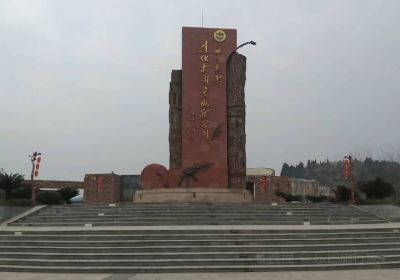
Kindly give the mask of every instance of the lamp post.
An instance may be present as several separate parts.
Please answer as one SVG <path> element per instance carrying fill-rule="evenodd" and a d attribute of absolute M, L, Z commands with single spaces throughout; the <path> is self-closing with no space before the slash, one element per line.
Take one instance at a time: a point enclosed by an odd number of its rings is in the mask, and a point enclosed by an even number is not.
<path fill-rule="evenodd" d="M 31 154 L 33 155 L 29 155 L 30 160 L 32 164 L 31 177 L 30 176 L 31 181 L 32 193 L 32 205 L 35 206 L 36 204 L 36 193 L 37 189 L 34 182 L 34 177 L 39 175 L 38 174 L 39 164 L 41 160 L 41 153 L 40 153 L 36 151 Z"/>
<path fill-rule="evenodd" d="M 351 203 L 354 205 L 356 205 L 355 191 L 356 187 L 354 174 L 354 170 L 353 166 L 354 164 L 353 159 L 350 155 L 343 157 L 346 159 L 348 159 L 349 163 L 349 167 L 351 183 Z"/>
<path fill-rule="evenodd" d="M 256 45 L 256 42 L 251 40 L 252 41 L 250 41 L 243 43 L 236 47 L 236 49 L 232 51 L 229 55 L 227 59 L 227 66 L 228 66 L 231 56 L 240 48 L 241 48 L 249 44 L 254 45 Z"/>
<path fill-rule="evenodd" d="M 254 45 L 256 45 L 256 42 L 251 40 L 252 41 L 250 41 L 243 43 L 236 48 L 235 50 L 237 50 L 242 47 L 249 44 Z"/>

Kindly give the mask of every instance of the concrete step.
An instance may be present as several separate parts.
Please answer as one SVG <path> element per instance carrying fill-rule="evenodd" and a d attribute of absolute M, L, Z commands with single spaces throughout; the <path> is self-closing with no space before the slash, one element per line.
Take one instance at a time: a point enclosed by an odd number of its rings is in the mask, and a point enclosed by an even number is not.
<path fill-rule="evenodd" d="M 306 245 L 310 244 L 314 245 L 319 244 L 338 244 L 371 243 L 400 243 L 400 237 L 368 237 L 366 238 L 317 238 L 313 239 L 309 238 L 303 239 L 260 239 L 256 240 L 252 239 L 242 239 L 228 240 L 224 239 L 204 240 L 151 240 L 108 240 L 92 241 L 84 240 L 80 241 L 74 240 L 50 240 L 46 241 L 42 240 L 0 240 L 0 246 L 45 246 L 62 247 L 66 246 L 85 247 L 100 247 L 104 246 L 113 247 L 132 247 L 155 246 L 185 246 L 189 247 L 194 246 L 209 246 L 246 245 L 250 246 L 283 245 Z"/>
<path fill-rule="evenodd" d="M 50 206 L 46 207 L 46 211 L 64 211 L 64 209 L 68 209 L 70 211 L 88 211 L 107 210 L 120 209 L 124 211 L 161 211 L 165 210 L 176 211 L 180 211 L 184 210 L 191 211 L 263 211 L 267 210 L 272 211 L 282 211 L 286 210 L 301 211 L 321 211 L 325 210 L 338 211 L 360 211 L 360 209 L 355 207 L 349 206 L 324 206 L 322 207 L 317 204 L 313 204 L 306 206 L 292 206 L 281 205 L 277 206 L 265 205 L 256 206 L 250 205 L 240 205 L 232 206 L 218 205 L 208 206 L 210 205 L 200 206 L 187 205 L 185 206 L 174 205 L 164 206 L 157 205 L 145 206 L 138 206 L 133 204 L 129 207 L 120 207 L 119 205 L 95 207 L 87 204 L 77 207 L 71 207 L 70 205 L 54 206 Z"/>
<path fill-rule="evenodd" d="M 107 246 L 107 245 L 95 247 L 87 247 L 66 245 L 62 246 L 53 246 L 50 244 L 39 246 L 30 245 L 22 246 L 3 246 L 5 245 L 0 246 L 0 252 L 21 252 L 64 253 L 133 253 L 171 253 L 194 252 L 266 252 L 290 252 L 307 250 L 308 251 L 321 251 L 325 250 L 329 251 L 334 250 L 363 250 L 386 249 L 400 249 L 400 243 L 386 243 L 380 242 L 378 243 L 363 243 L 327 244 L 294 244 L 262 245 L 234 245 L 198 246 L 126 246 L 117 247 L 113 246 Z"/>
<path fill-rule="evenodd" d="M 292 210 L 276 211 L 271 211 L 267 210 L 261 211 L 197 211 L 167 211 L 169 210 L 161 211 L 124 211 L 120 209 L 114 210 L 99 209 L 94 211 L 70 211 L 66 210 L 57 212 L 43 211 L 36 212 L 37 215 L 52 216 L 58 217 L 61 215 L 69 216 L 90 215 L 96 216 L 100 213 L 111 215 L 118 215 L 141 216 L 161 216 L 168 215 L 193 216 L 214 215 L 212 214 L 220 215 L 235 216 L 264 215 L 275 216 L 298 215 L 324 216 L 328 215 L 332 215 L 352 216 L 357 215 L 374 217 L 375 215 L 369 213 L 358 211 L 296 211 Z"/>
<path fill-rule="evenodd" d="M 10 224 L 20 226 L 10 231 L 0 229 L 0 271 L 57 272 L 135 273 L 142 272 L 216 272 L 292 270 L 307 270 L 392 267 L 400 267 L 400 229 L 396 226 L 388 228 L 380 228 L 376 225 L 357 227 L 351 225 L 338 229 L 332 227 L 313 229 L 303 223 L 320 224 L 362 224 L 387 222 L 386 220 L 349 206 L 325 204 L 297 203 L 274 206 L 270 205 L 191 205 L 161 204 L 137 205 L 132 204 L 73 206 L 50 206 Z M 292 229 L 254 229 L 255 225 L 303 225 Z M 149 227 L 140 229 L 122 227 L 144 225 Z M 235 229 L 235 225 L 251 225 L 247 228 Z M 229 227 L 212 227 L 216 224 L 233 225 Z M 184 225 L 203 226 L 199 230 Z M 95 226 L 123 226 L 121 227 L 97 228 Z M 156 225 L 165 225 L 169 227 L 158 228 L 150 227 Z M 68 226 L 81 226 L 81 228 L 68 229 Z"/>
<path fill-rule="evenodd" d="M 359 256 L 386 255 L 384 256 L 400 255 L 400 248 L 395 249 L 391 248 L 386 249 L 358 250 L 332 250 L 328 252 L 324 251 L 315 251 L 271 252 L 210 252 L 188 252 L 170 253 L 51 253 L 29 252 L 0 252 L 0 259 L 49 259 L 53 260 L 57 259 L 68 260 L 75 260 L 79 259 L 86 260 L 107 260 L 111 259 L 114 260 L 137 259 L 141 260 L 182 259 L 239 259 L 248 258 L 252 259 L 261 258 L 287 258 L 288 256 L 295 258 L 317 257 L 322 258 L 326 257 Z"/>
<path fill-rule="evenodd" d="M 186 212 L 172 211 L 156 212 L 158 211 L 147 212 L 143 211 L 141 212 L 133 211 L 129 212 L 125 211 L 110 211 L 74 212 L 68 212 L 68 211 L 57 213 L 51 212 L 41 211 L 37 214 L 33 216 L 38 217 L 54 217 L 58 218 L 61 216 L 71 217 L 90 216 L 94 217 L 103 214 L 109 216 L 117 216 L 122 217 L 126 216 L 130 217 L 141 216 L 203 216 L 213 215 L 234 216 L 246 216 L 269 216 L 273 217 L 275 216 L 298 215 L 305 216 L 303 215 L 314 216 L 334 216 L 338 215 L 345 216 L 357 216 L 376 217 L 370 214 L 358 211 L 350 212 L 343 212 L 331 211 L 327 212 L 319 211 L 285 211 L 275 212 L 271 211 L 267 212 L 266 211 L 242 212 L 237 211 L 235 212 L 213 211 Z"/>
<path fill-rule="evenodd" d="M 296 216 L 286 217 L 280 216 L 276 217 L 264 216 L 254 216 L 242 217 L 211 215 L 206 217 L 197 217 L 197 220 L 203 222 L 212 222 L 216 221 L 221 223 L 226 222 L 245 222 L 250 220 L 259 221 L 266 221 L 271 222 L 276 221 L 278 222 L 283 220 L 290 221 L 344 221 L 349 220 L 349 222 L 367 221 L 376 220 L 369 217 L 350 217 L 347 219 L 343 219 L 343 217 L 331 216 Z M 196 219 L 196 216 L 186 217 L 179 217 L 175 216 L 165 217 L 119 217 L 99 216 L 94 217 L 85 217 L 79 218 L 63 217 L 62 220 L 67 223 L 70 222 L 81 223 L 94 222 L 92 223 L 109 221 L 118 222 L 146 222 L 151 221 L 155 223 L 160 222 L 172 222 L 170 223 L 190 222 Z M 50 217 L 31 217 L 26 219 L 22 219 L 23 222 L 34 223 L 36 222 L 41 223 L 45 222 L 50 223 L 55 223 L 60 221 L 60 218 Z"/>
<path fill-rule="evenodd" d="M 344 204 L 322 203 L 257 203 L 245 203 L 241 204 L 233 203 L 175 203 L 149 203 L 137 204 L 126 202 L 128 203 L 106 203 L 84 204 L 72 204 L 66 205 L 70 208 L 81 208 L 85 207 L 96 208 L 115 207 L 126 208 L 140 208 L 157 207 L 161 208 L 166 207 L 190 207 L 194 208 L 209 207 L 227 207 L 225 208 L 248 207 L 258 208 L 261 207 L 277 207 L 310 208 L 341 208 L 350 206 L 350 204 Z M 50 208 L 62 208 L 64 205 L 54 205 Z"/>
<path fill-rule="evenodd" d="M 167 211 L 160 213 L 156 212 L 152 213 L 144 213 L 134 212 L 130 213 L 124 212 L 116 212 L 98 211 L 100 212 L 86 213 L 71 213 L 65 212 L 56 214 L 43 212 L 34 213 L 31 217 L 35 217 L 40 218 L 44 217 L 55 218 L 71 218 L 94 217 L 100 216 L 115 217 L 153 217 L 151 218 L 175 217 L 185 218 L 200 217 L 219 216 L 228 218 L 233 217 L 239 218 L 258 217 L 283 218 L 289 216 L 298 217 L 302 216 L 321 217 L 338 217 L 345 218 L 358 217 L 375 218 L 377 216 L 361 212 L 347 213 L 325 212 L 293 212 L 289 211 L 280 213 L 265 212 L 249 213 L 223 212 L 210 212 L 188 213 L 181 212 L 181 213 Z"/>
<path fill-rule="evenodd" d="M 160 213 L 164 212 L 195 213 L 215 212 L 228 213 L 248 213 L 267 212 L 276 213 L 289 211 L 296 212 L 318 212 L 323 213 L 327 211 L 331 212 L 342 213 L 353 213 L 362 212 L 367 213 L 354 208 L 309 208 L 297 208 L 275 207 L 270 208 L 266 207 L 254 208 L 245 207 L 241 208 L 192 208 L 188 207 L 186 208 L 182 207 L 178 208 L 174 207 L 158 208 L 158 207 L 142 209 L 144 208 L 137 209 L 133 208 L 121 208 L 117 207 L 97 208 L 83 208 L 79 209 L 75 208 L 70 208 L 66 205 L 64 209 L 60 208 L 58 209 L 46 208 L 41 210 L 50 213 L 58 213 L 63 212 L 76 213 L 97 212 L 108 211 L 112 212 L 137 213 L 149 213 L 153 212 Z"/>
<path fill-rule="evenodd" d="M 305 222 L 288 220 L 282 221 L 256 221 L 252 220 L 248 221 L 227 221 L 225 220 L 219 223 L 215 221 L 207 220 L 200 220 L 198 221 L 179 221 L 174 225 L 301 225 Z M 91 223 L 92 226 L 146 226 L 167 225 L 171 225 L 171 223 L 167 221 L 157 222 L 152 221 L 146 222 L 117 222 L 109 221 L 107 222 L 99 222 Z M 8 224 L 11 226 L 35 226 L 40 227 L 63 226 L 67 227 L 74 226 L 83 226 L 87 223 L 59 222 L 48 223 L 44 222 L 41 223 L 37 222 L 23 222 L 16 222 Z M 355 221 L 347 220 L 337 221 L 315 220 L 309 223 L 315 225 L 326 225 L 359 224 L 368 224 L 385 223 L 386 221 L 378 220 L 359 221 Z"/>
<path fill-rule="evenodd" d="M 278 271 L 320 270 L 318 271 L 345 269 L 360 269 L 397 268 L 400 266 L 400 262 L 372 262 L 368 263 L 354 263 L 316 264 L 312 265 L 308 264 L 304 265 L 298 265 L 294 264 L 290 265 L 259 265 L 237 266 L 233 265 L 227 266 L 168 266 L 162 267 L 156 266 L 144 267 L 146 266 L 134 267 L 131 266 L 125 267 L 120 266 L 114 267 L 105 266 L 101 267 L 92 267 L 88 266 L 84 267 L 66 267 L 56 266 L 50 267 L 13 265 L 15 266 L 3 265 L 0 266 L 0 271 L 29 272 L 41 272 L 64 273 L 91 273 L 95 272 L 100 273 L 174 273 L 180 273 L 184 272 L 188 273 L 201 272 L 255 272 Z"/>
<path fill-rule="evenodd" d="M 388 222 L 381 218 L 347 205 L 304 203 L 290 203 L 275 205 L 254 205 L 248 204 L 244 205 L 222 204 L 156 204 L 142 205 L 125 203 L 127 204 L 120 204 L 83 205 L 51 206 L 44 208 L 37 212 L 20 219 L 9 225 L 46 227 L 55 226 L 81 226 L 88 224 L 95 226 L 129 226 L 152 225 L 274 225 L 298 225 L 305 223 L 325 225 L 334 224 L 366 224 Z"/>
<path fill-rule="evenodd" d="M 343 234 L 350 233 L 359 234 L 366 233 L 364 234 L 374 233 L 378 234 L 383 233 L 400 233 L 400 228 L 394 227 L 376 227 L 371 224 L 371 227 L 353 228 L 351 226 L 342 228 L 320 228 L 294 227 L 290 229 L 253 229 L 253 227 L 224 229 L 212 227 L 206 227 L 199 229 L 195 229 L 183 227 L 176 228 L 172 227 L 157 229 L 151 228 L 153 227 L 143 229 L 121 228 L 108 228 L 100 230 L 96 230 L 84 228 L 78 229 L 64 228 L 60 231 L 58 228 L 42 229 L 43 228 L 35 229 L 25 228 L 18 232 L 18 234 L 31 236 L 36 235 L 51 235 L 55 236 L 64 235 L 103 235 L 107 236 L 128 234 L 135 235 L 154 235 L 158 234 L 165 235 L 189 235 L 193 236 L 212 235 L 221 235 L 240 234 L 257 235 L 261 234 L 276 235 L 303 234 Z M 0 231 L 0 235 L 15 235 L 15 230 Z"/>
<path fill-rule="evenodd" d="M 62 233 L 54 235 L 50 235 L 46 233 L 33 235 L 25 232 L 21 235 L 16 236 L 10 234 L 4 235 L 0 232 L 0 240 L 42 240 L 48 241 L 55 240 L 59 240 L 72 241 L 76 240 L 83 241 L 100 241 L 105 239 L 108 240 L 175 240 L 217 240 L 221 239 L 238 240 L 236 239 L 245 240 L 276 239 L 276 240 L 289 239 L 303 239 L 328 238 L 332 239 L 341 238 L 375 238 L 400 237 L 400 233 L 391 231 L 387 232 L 366 232 L 318 233 L 298 232 L 300 233 L 281 233 L 277 234 L 273 233 L 257 234 L 190 234 L 170 234 L 166 233 L 162 234 L 156 234 L 152 233 L 144 234 L 114 234 L 106 236 L 104 234 L 100 235 L 96 235 L 95 233 L 87 234 L 73 234 L 65 235 Z"/>
<path fill-rule="evenodd" d="M 59 218 L 60 216 L 71 217 L 79 217 L 80 215 L 91 216 L 96 216 L 102 214 L 109 216 L 122 216 L 138 217 L 147 216 L 151 217 L 168 216 L 176 216 L 185 217 L 217 215 L 222 216 L 235 216 L 239 217 L 258 216 L 266 216 L 277 217 L 290 215 L 297 216 L 334 216 L 338 215 L 343 216 L 357 216 L 376 217 L 370 214 L 358 211 L 347 213 L 338 213 L 333 211 L 323 212 L 322 211 L 318 212 L 304 212 L 288 211 L 276 213 L 270 212 L 260 212 L 262 211 L 245 213 L 235 212 L 210 212 L 212 211 L 206 212 L 202 211 L 197 213 L 193 212 L 188 213 L 186 212 L 167 211 L 161 212 L 133 212 L 131 213 L 119 211 L 109 212 L 105 211 L 103 212 L 79 213 L 81 212 L 73 213 L 64 212 L 60 213 L 49 213 L 40 211 L 40 212 L 33 216 L 39 216 L 54 217 Z"/>
<path fill-rule="evenodd" d="M 156 267 L 173 266 L 183 267 L 190 266 L 238 266 L 261 265 L 276 265 L 276 266 L 293 264 L 300 265 L 312 265 L 321 263 L 321 257 L 296 258 L 289 257 L 279 258 L 274 257 L 266 258 L 216 259 L 163 259 L 141 260 L 84 260 L 80 259 L 72 260 L 59 260 L 37 259 L 0 259 L 0 266 L 6 265 L 11 266 L 18 265 L 22 266 L 61 267 L 59 266 L 68 267 L 84 267 L 88 266 L 93 267 L 102 267 L 106 266 L 111 267 L 128 266 L 135 266 L 139 267 L 146 266 L 158 266 Z M 331 257 L 327 256 L 322 260 L 326 264 L 357 263 L 376 263 L 381 261 L 398 262 L 400 263 L 400 255 L 385 255 L 381 256 L 375 255 L 369 255 L 367 256 L 347 256 Z"/>
<path fill-rule="evenodd" d="M 195 219 L 174 217 L 154 218 L 149 217 L 131 218 L 112 218 L 101 216 L 103 217 L 74 219 L 35 218 L 31 217 L 32 218 L 21 219 L 13 224 L 19 223 L 32 224 L 38 223 L 49 224 L 63 224 L 60 220 L 64 220 L 64 224 L 83 224 L 90 223 L 94 224 L 101 223 L 139 224 L 140 223 L 147 224 L 151 223 L 158 224 L 178 225 L 193 224 L 191 225 L 200 224 L 212 224 L 215 222 L 219 224 L 251 224 L 252 221 L 255 224 L 288 224 L 293 223 L 297 224 L 305 222 L 325 223 L 330 224 L 330 222 L 335 223 L 348 223 L 346 224 L 356 223 L 387 222 L 379 219 L 360 217 L 345 218 L 341 217 L 310 217 L 306 216 L 290 217 L 278 217 L 274 218 L 264 217 L 248 217 L 248 219 L 242 218 L 231 218 L 215 216 L 211 217 Z"/>

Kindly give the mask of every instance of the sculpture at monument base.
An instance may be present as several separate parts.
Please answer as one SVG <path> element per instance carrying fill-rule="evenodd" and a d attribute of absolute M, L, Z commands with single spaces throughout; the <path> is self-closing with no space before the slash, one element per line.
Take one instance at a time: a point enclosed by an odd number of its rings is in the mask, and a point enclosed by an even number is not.
<path fill-rule="evenodd" d="M 245 187 L 246 189 L 245 114 L 244 89 L 245 83 L 246 58 L 236 52 L 236 30 L 230 29 L 202 28 L 182 28 L 182 70 L 172 70 L 169 96 L 169 125 L 170 169 L 158 164 L 151 164 L 145 167 L 141 174 L 141 185 L 143 190 L 165 189 L 173 189 L 180 188 L 180 191 L 170 191 L 177 197 L 179 193 L 184 197 L 196 193 L 202 197 L 208 197 L 205 193 L 222 194 L 227 197 L 231 194 L 240 196 L 231 199 L 238 202 L 247 201 Z M 198 188 L 204 188 L 201 192 L 190 191 Z M 208 200 L 216 200 L 210 196 Z M 146 193 L 158 193 L 156 191 Z M 158 191 L 163 193 L 167 191 Z"/>

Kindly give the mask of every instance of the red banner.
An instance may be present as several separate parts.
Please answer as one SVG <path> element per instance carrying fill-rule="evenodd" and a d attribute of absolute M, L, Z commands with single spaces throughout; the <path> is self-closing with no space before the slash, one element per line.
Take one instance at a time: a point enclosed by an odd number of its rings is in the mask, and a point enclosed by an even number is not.
<path fill-rule="evenodd" d="M 344 179 L 347 180 L 348 180 L 349 166 L 349 162 L 346 158 L 346 160 L 344 160 Z"/>

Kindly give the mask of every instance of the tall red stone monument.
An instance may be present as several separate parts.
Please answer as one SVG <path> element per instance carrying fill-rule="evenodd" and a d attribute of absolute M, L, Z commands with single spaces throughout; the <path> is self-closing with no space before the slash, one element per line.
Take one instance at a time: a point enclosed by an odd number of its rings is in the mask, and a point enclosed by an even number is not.
<path fill-rule="evenodd" d="M 233 187 L 245 189 L 245 162 L 244 105 L 245 57 L 235 57 L 235 61 L 241 63 L 240 71 L 236 70 L 230 71 L 232 77 L 231 92 L 235 97 L 229 101 L 228 88 L 230 84 L 228 80 L 229 72 L 227 66 L 236 50 L 237 40 L 236 30 L 232 29 L 210 28 L 196 28 L 182 27 L 182 71 L 176 70 L 172 71 L 170 90 L 170 170 L 158 164 L 149 164 L 141 173 L 141 183 L 143 189 L 203 188 L 226 189 Z M 241 137 L 230 136 L 228 132 L 237 133 L 230 123 L 239 124 L 242 130 Z M 241 147 L 243 152 L 239 154 L 235 146 Z M 235 104 L 236 100 L 242 100 L 242 104 Z M 242 85 L 234 85 L 238 80 Z"/>
<path fill-rule="evenodd" d="M 209 165 L 209 170 L 201 175 L 202 180 L 190 182 L 190 187 L 228 187 L 227 139 L 227 117 L 226 66 L 228 57 L 236 48 L 236 30 L 228 29 L 183 28 L 182 33 L 182 123 L 182 168 L 186 169 L 199 165 Z"/>

